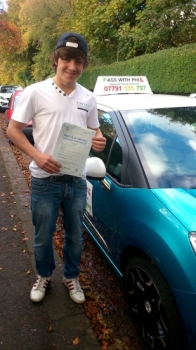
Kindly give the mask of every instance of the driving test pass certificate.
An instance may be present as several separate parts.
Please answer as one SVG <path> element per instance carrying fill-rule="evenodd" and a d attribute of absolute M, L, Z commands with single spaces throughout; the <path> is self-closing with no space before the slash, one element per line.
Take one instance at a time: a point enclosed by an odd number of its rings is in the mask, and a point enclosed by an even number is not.
<path fill-rule="evenodd" d="M 92 142 L 91 138 L 95 135 L 95 131 L 90 129 L 84 128 L 68 123 L 64 123 L 61 128 L 55 147 L 53 155 L 53 158 L 59 162 L 62 166 L 60 171 L 62 174 L 66 174 L 81 177 L 85 166 L 85 164 L 87 159 L 91 148 Z"/>

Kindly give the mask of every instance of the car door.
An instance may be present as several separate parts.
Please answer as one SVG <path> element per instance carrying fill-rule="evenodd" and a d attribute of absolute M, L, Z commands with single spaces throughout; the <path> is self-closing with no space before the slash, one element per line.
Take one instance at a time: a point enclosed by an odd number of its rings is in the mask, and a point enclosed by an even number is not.
<path fill-rule="evenodd" d="M 112 260 L 115 259 L 115 253 L 116 247 L 115 243 L 117 239 L 119 220 L 119 214 L 121 211 L 121 204 L 124 188 L 124 181 L 126 174 L 125 168 L 126 170 L 127 155 L 127 145 L 123 135 L 122 130 L 114 113 L 109 113 L 99 109 L 99 116 L 100 128 L 107 141 L 106 147 L 103 152 L 99 153 L 91 151 L 91 156 L 97 156 L 101 158 L 106 166 L 107 172 L 105 178 L 99 181 L 95 180 L 90 180 L 91 186 L 88 191 L 91 191 L 92 209 L 91 214 L 86 210 L 85 217 L 85 224 L 90 228 L 91 234 L 100 246 L 101 248 Z"/>

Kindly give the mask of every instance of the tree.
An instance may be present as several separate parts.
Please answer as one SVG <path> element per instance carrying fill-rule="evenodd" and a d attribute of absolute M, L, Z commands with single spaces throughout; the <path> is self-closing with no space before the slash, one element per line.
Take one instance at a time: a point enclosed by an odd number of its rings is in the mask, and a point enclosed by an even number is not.
<path fill-rule="evenodd" d="M 132 28 L 128 35 L 133 44 L 135 54 L 151 53 L 160 50 L 172 47 L 176 47 L 184 45 L 188 43 L 192 43 L 196 42 L 196 34 L 195 30 L 196 20 L 196 8 L 195 1 L 181 0 L 176 1 L 174 0 L 147 0 L 144 9 L 137 12 L 136 21 L 136 26 Z"/>
<path fill-rule="evenodd" d="M 66 27 L 81 33 L 85 36 L 89 44 L 90 59 L 95 57 L 103 62 L 109 63 L 126 59 L 126 52 L 124 44 L 125 42 L 125 36 L 121 27 L 126 24 L 129 29 L 135 25 L 135 18 L 138 10 L 144 6 L 145 1 L 131 0 L 108 0 L 104 1 L 90 0 L 72 0 L 72 13 L 70 17 L 66 19 Z M 64 17 L 58 26 L 62 28 L 65 19 Z"/>
<path fill-rule="evenodd" d="M 196 42 L 195 22 L 196 2 L 187 0 L 65 0 L 7 0 L 8 8 L 6 12 L 0 13 L 0 21 L 3 21 L 0 28 L 0 56 L 2 64 L 0 69 L 2 73 L 2 66 L 6 63 L 7 76 L 19 79 L 24 79 L 23 86 L 34 80 L 38 81 L 44 79 L 51 73 L 50 54 L 54 49 L 58 38 L 63 32 L 72 31 L 82 34 L 88 42 L 90 63 L 94 65 L 123 61 L 145 53 L 150 53 L 169 48 Z"/>
<path fill-rule="evenodd" d="M 62 14 L 66 13 L 67 5 L 67 0 L 25 0 L 21 5 L 19 15 L 19 20 L 21 28 L 23 38 L 26 43 L 30 43 L 34 48 L 35 54 L 33 58 L 32 73 L 33 76 L 36 81 L 45 78 L 50 72 L 51 74 L 50 56 L 55 47 L 57 39 L 59 35 L 57 27 L 58 22 Z M 29 7 L 31 7 L 31 11 L 29 13 Z"/>

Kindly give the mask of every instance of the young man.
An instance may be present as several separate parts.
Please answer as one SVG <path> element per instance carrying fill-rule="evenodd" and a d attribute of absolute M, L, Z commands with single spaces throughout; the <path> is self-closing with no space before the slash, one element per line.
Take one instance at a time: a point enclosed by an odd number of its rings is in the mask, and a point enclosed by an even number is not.
<path fill-rule="evenodd" d="M 79 283 L 79 266 L 82 248 L 82 220 L 86 204 L 86 191 L 85 168 L 82 177 L 61 174 L 61 165 L 52 157 L 57 138 L 62 125 L 65 122 L 97 131 L 92 139 L 92 149 L 96 151 L 103 151 L 106 141 L 99 128 L 98 116 L 95 98 L 91 92 L 76 82 L 88 64 L 87 59 L 87 44 L 84 38 L 79 34 L 70 32 L 62 35 L 59 39 L 55 50 L 52 56 L 52 64 L 55 71 L 54 77 L 27 87 L 24 91 L 20 102 L 15 110 L 9 125 L 7 133 L 17 147 L 33 159 L 29 167 L 32 175 L 31 186 L 31 200 L 32 220 L 35 227 L 34 249 L 37 273 L 37 279 L 30 293 L 30 299 L 34 302 L 38 302 L 43 299 L 55 265 L 53 250 L 53 234 L 56 229 L 56 222 L 60 207 L 63 214 L 63 222 L 65 230 L 65 242 L 63 250 L 64 263 L 63 272 L 63 283 L 68 288 L 71 299 L 77 303 L 83 303 L 86 299 Z M 28 141 L 21 131 L 32 118 L 33 124 L 34 148 Z"/>

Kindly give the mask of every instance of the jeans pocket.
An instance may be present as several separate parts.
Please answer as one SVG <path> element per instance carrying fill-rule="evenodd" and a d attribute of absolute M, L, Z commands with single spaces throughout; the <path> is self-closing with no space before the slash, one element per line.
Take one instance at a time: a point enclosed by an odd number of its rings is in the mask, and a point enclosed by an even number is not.
<path fill-rule="evenodd" d="M 49 185 L 49 181 L 44 179 L 38 178 L 36 178 L 32 177 L 31 182 L 31 188 L 32 192 L 41 192 L 39 193 L 46 191 L 48 189 Z"/>
<path fill-rule="evenodd" d="M 87 189 L 87 185 L 86 180 L 83 179 L 79 177 L 80 178 L 78 178 L 74 180 L 76 185 L 80 188 L 83 189 Z"/>

